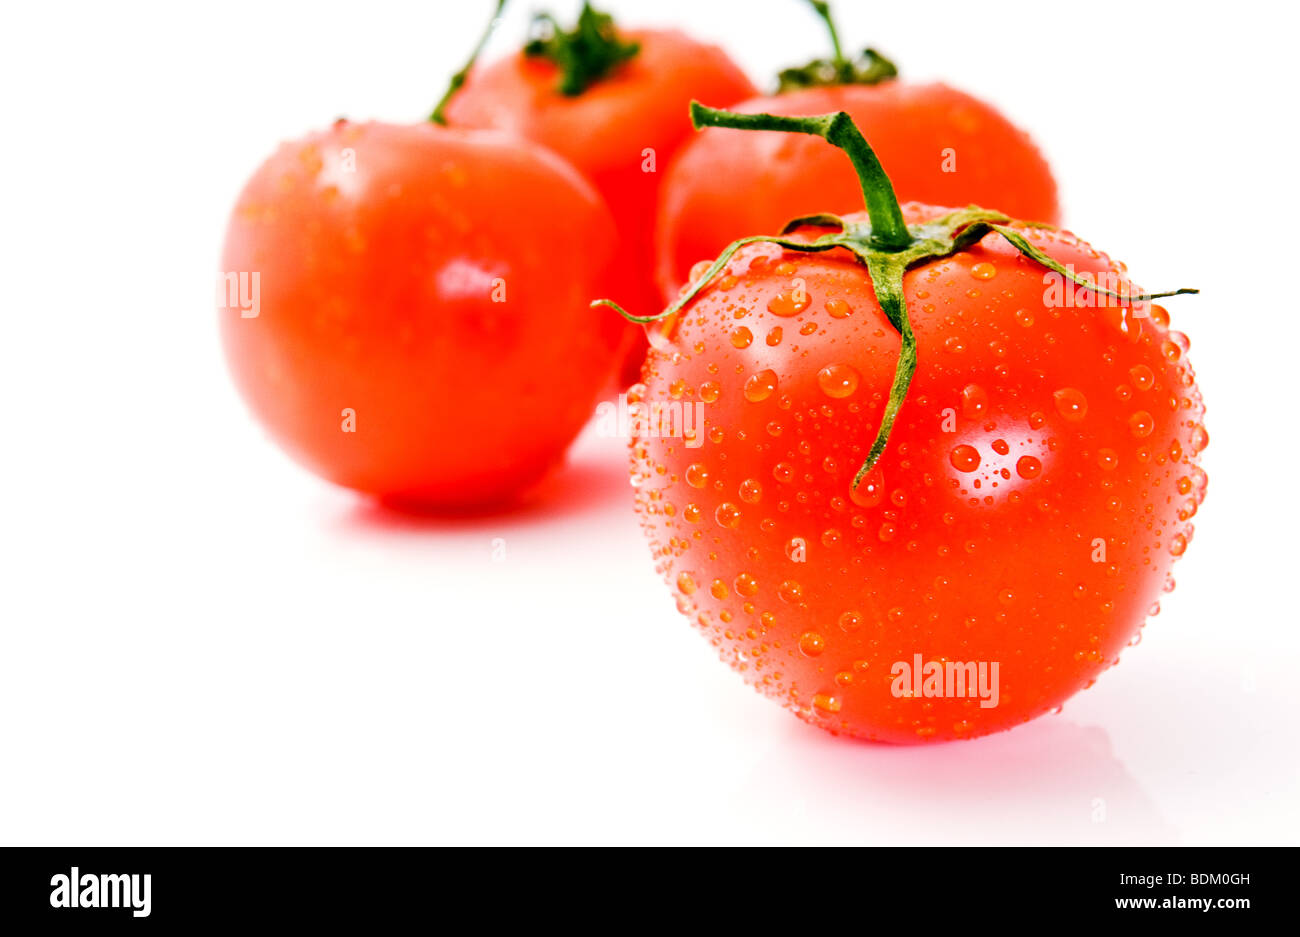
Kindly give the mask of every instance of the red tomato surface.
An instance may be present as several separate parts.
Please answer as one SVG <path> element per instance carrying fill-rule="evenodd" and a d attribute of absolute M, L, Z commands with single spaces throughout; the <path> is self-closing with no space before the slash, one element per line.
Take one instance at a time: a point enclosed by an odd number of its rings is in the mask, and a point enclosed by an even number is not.
<path fill-rule="evenodd" d="M 623 325 L 587 308 L 590 297 L 609 287 L 617 236 L 604 201 L 574 169 L 540 146 L 495 134 L 419 125 L 339 124 L 280 148 L 252 175 L 230 217 L 221 270 L 260 274 L 260 314 L 250 318 L 228 308 L 219 313 L 225 349 L 237 386 L 256 415 L 294 459 L 333 482 L 405 505 L 468 507 L 512 500 L 557 465 L 609 380 Z M 346 409 L 354 413 L 355 432 L 345 432 Z"/>
<path fill-rule="evenodd" d="M 631 444 L 637 509 L 652 552 L 682 611 L 745 680 L 816 726 L 868 739 L 905 743 L 977 736 L 1011 727 L 1058 707 L 1119 659 L 1171 582 L 1169 569 L 1192 537 L 1191 519 L 1205 494 L 1203 405 L 1187 355 L 1188 342 L 1157 305 L 1145 319 L 1077 303 L 1097 294 L 1049 298 L 1042 267 L 991 234 L 972 248 L 907 272 L 904 291 L 918 343 L 919 366 L 883 457 L 866 484 L 851 496 L 851 482 L 876 434 L 901 342 L 878 306 L 866 268 L 841 249 L 814 256 L 760 243 L 740 250 L 721 276 L 686 306 L 667 346 L 650 352 L 638 406 L 703 403 L 703 446 L 643 429 Z M 999 664 L 997 706 L 970 697 L 894 695 L 896 663 L 922 661 Z M 1030 242 L 1079 272 L 1120 271 L 1120 267 L 1069 233 L 1022 226 Z M 908 205 L 909 224 L 940 214 L 940 209 Z"/>
<path fill-rule="evenodd" d="M 847 111 L 864 134 L 890 176 L 899 200 L 961 206 L 976 204 L 1021 219 L 1055 223 L 1060 219 L 1056 187 L 1048 166 L 1028 136 L 988 104 L 943 84 L 914 84 L 893 80 L 873 86 L 853 85 L 809 89 L 742 102 L 733 111 L 798 116 Z M 816 137 L 776 132 L 739 133 L 707 129 L 682 148 L 665 175 L 658 215 L 657 277 L 665 302 L 674 299 L 695 262 L 716 257 L 732 240 L 758 233 L 774 233 L 795 217 L 821 212 L 841 213 L 860 209 L 863 199 L 856 175 L 841 151 Z"/>
<path fill-rule="evenodd" d="M 722 50 L 672 30 L 628 30 L 620 33 L 625 39 L 641 43 L 640 53 L 574 97 L 558 93 L 559 71 L 553 62 L 519 53 L 472 72 L 466 84 L 451 101 L 445 113 L 451 126 L 503 129 L 535 141 L 562 155 L 590 179 L 607 201 L 617 221 L 622 246 L 620 260 L 623 278 L 619 293 L 630 310 L 645 316 L 663 308 L 654 282 L 653 227 L 660 180 L 673 154 L 693 132 L 687 110 L 692 98 L 714 106 L 726 106 L 756 93 L 754 86 Z M 645 350 L 641 330 L 628 325 L 626 334 L 636 365 Z"/>

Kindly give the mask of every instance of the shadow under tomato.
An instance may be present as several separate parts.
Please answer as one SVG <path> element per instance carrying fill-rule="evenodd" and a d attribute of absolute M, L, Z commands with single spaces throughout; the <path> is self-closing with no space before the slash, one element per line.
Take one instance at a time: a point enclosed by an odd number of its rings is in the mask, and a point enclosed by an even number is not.
<path fill-rule="evenodd" d="M 1015 729 L 979 739 L 924 746 L 883 745 L 837 738 L 797 721 L 774 758 L 756 766 L 752 783 L 769 797 L 792 804 L 787 818 L 803 837 L 821 834 L 831 841 L 996 844 L 1160 844 L 1179 842 L 1180 834 L 1116 757 L 1106 730 L 1049 715 Z M 819 832 L 798 805 L 832 802 L 839 806 L 834 824 Z"/>

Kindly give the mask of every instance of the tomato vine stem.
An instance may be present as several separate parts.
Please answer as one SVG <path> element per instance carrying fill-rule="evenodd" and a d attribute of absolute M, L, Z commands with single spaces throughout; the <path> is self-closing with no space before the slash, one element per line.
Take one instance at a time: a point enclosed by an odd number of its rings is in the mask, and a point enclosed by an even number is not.
<path fill-rule="evenodd" d="M 448 87 L 428 118 L 432 123 L 446 126 L 445 109 L 452 98 L 464 84 L 469 74 L 500 20 L 507 0 L 497 0 L 493 15 L 473 50 L 470 57 L 463 67 L 451 77 Z"/>
<path fill-rule="evenodd" d="M 871 221 L 873 246 L 886 251 L 902 250 L 912 244 L 913 238 L 908 229 L 891 182 L 872 149 L 847 112 L 801 117 L 793 117 L 768 114 L 742 114 L 708 107 L 692 100 L 690 111 L 694 128 L 715 127 L 749 130 L 766 130 L 802 133 L 820 137 L 845 152 L 855 167 Z"/>
<path fill-rule="evenodd" d="M 900 335 L 900 351 L 884 412 L 868 453 L 852 481 L 850 489 L 856 492 L 884 453 L 892 428 L 906 399 L 918 362 L 917 348 L 904 293 L 904 274 L 915 266 L 967 250 L 991 233 L 1002 237 L 1023 256 L 1089 290 L 1129 303 L 1198 292 L 1195 288 L 1163 292 L 1121 293 L 1107 289 L 1068 268 L 1034 245 L 1016 228 L 1009 226 L 1010 217 L 974 205 L 910 227 L 905 222 L 892 185 L 873 150 L 846 112 L 800 117 L 738 113 L 714 109 L 692 101 L 691 114 L 696 129 L 707 127 L 794 132 L 816 135 L 846 152 L 855 169 L 863 192 L 869 223 L 850 223 L 840 216 L 826 213 L 803 216 L 787 224 L 779 236 L 758 235 L 742 238 L 729 245 L 700 277 L 690 284 L 666 309 L 655 315 L 633 316 L 609 299 L 598 299 L 590 305 L 611 307 L 630 321 L 644 324 L 662 322 L 664 334 L 670 333 L 679 313 L 720 274 L 740 249 L 753 243 L 772 243 L 792 251 L 811 253 L 841 248 L 849 251 L 867 268 L 880 309 Z M 786 237 L 802 227 L 831 228 L 830 232 L 808 241 Z"/>
<path fill-rule="evenodd" d="M 526 56 L 549 59 L 560 70 L 559 94 L 571 97 L 580 95 L 593 83 L 607 76 L 623 63 L 635 57 L 640 51 L 640 42 L 623 42 L 610 15 L 596 11 L 585 1 L 574 27 L 571 31 L 564 31 L 550 13 L 537 14 L 533 20 L 534 38 L 523 48 Z"/>
<path fill-rule="evenodd" d="M 834 18 L 828 0 L 808 0 L 809 4 L 825 24 L 832 47 L 832 59 L 816 59 L 804 66 L 784 69 L 778 75 L 778 94 L 805 88 L 834 86 L 850 84 L 871 85 L 896 77 L 898 72 L 894 63 L 874 49 L 868 48 L 855 60 L 848 59 L 844 54 Z"/>

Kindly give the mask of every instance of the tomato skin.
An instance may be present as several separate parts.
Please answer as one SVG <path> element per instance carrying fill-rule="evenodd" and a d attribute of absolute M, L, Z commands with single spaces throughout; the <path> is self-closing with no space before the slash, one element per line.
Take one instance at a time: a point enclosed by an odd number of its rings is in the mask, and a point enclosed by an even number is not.
<path fill-rule="evenodd" d="M 608 381 L 622 328 L 588 308 L 589 297 L 611 287 L 615 226 L 602 200 L 572 168 L 541 147 L 498 134 L 450 130 L 431 125 L 340 124 L 279 148 L 253 175 L 238 198 L 227 232 L 221 270 L 260 273 L 260 315 L 250 319 L 226 308 L 219 312 L 224 347 L 235 382 L 256 417 L 298 462 L 330 481 L 404 505 L 441 508 L 482 506 L 512 500 L 557 465 Z M 354 410 L 356 432 L 343 432 L 344 407 Z"/>
<path fill-rule="evenodd" d="M 904 288 L 918 344 L 918 368 L 864 507 L 850 496 L 851 482 L 876 432 L 899 352 L 899 335 L 882 315 L 864 267 L 842 251 L 812 256 L 764 244 L 742 248 L 723 274 L 685 307 L 669 346 L 650 352 L 637 404 L 705 401 L 702 447 L 643 431 L 631 444 L 637 511 L 657 563 L 684 613 L 744 680 L 815 725 L 862 739 L 906 743 L 973 737 L 1007 729 L 1056 708 L 1115 662 L 1165 588 L 1171 564 L 1191 537 L 1190 517 L 1205 494 L 1203 408 L 1181 333 L 1171 332 L 1163 309 L 1126 332 L 1120 309 L 1048 305 L 1042 269 L 993 234 L 968 251 L 911 270 Z M 918 654 L 928 661 L 999 663 L 999 705 L 985 709 L 972 698 L 893 696 L 893 668 Z M 1082 273 L 1122 269 L 1068 233 L 1025 227 L 1031 242 Z M 802 279 L 810 304 L 788 317 L 790 292 L 794 278 Z M 946 210 L 907 205 L 909 224 Z"/>
<path fill-rule="evenodd" d="M 660 180 L 673 154 L 694 134 L 687 109 L 692 98 L 714 106 L 726 106 L 758 93 L 751 82 L 720 48 L 697 41 L 675 30 L 625 30 L 619 34 L 641 44 L 640 53 L 575 97 L 564 96 L 556 90 L 561 75 L 552 61 L 518 53 L 474 71 L 446 109 L 450 126 L 502 129 L 535 141 L 560 154 L 589 178 L 608 203 L 618 223 L 623 278 L 617 297 L 626 308 L 642 316 L 663 308 L 654 280 L 653 230 Z M 641 328 L 628 325 L 625 332 L 638 366 L 645 349 Z M 645 171 L 652 153 L 654 171 Z"/>
<path fill-rule="evenodd" d="M 888 81 L 881 84 L 814 88 L 746 101 L 732 109 L 741 112 L 798 116 L 847 111 L 869 141 L 890 176 L 899 199 L 937 205 L 978 205 L 1022 219 L 1056 224 L 1060 214 L 1055 183 L 1047 164 L 1028 136 L 985 102 L 945 85 Z M 862 196 L 857 177 L 841 151 L 815 137 L 774 132 L 738 132 L 714 129 L 702 132 L 679 152 L 665 175 L 657 218 L 656 275 L 665 302 L 673 300 L 695 262 L 716 256 L 733 240 L 756 233 L 775 233 L 794 218 L 819 212 L 843 213 L 861 208 Z M 943 172 L 946 151 L 951 150 L 956 172 Z"/>

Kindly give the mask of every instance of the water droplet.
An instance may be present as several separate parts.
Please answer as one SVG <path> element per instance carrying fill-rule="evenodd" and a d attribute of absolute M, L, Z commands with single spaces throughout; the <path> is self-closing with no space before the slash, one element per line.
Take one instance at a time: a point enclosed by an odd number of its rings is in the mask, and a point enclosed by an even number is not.
<path fill-rule="evenodd" d="M 739 495 L 742 501 L 752 504 L 757 503 L 761 500 L 762 494 L 762 485 L 755 479 L 752 478 L 742 481 L 739 487 Z"/>
<path fill-rule="evenodd" d="M 971 276 L 980 280 L 990 280 L 996 275 L 997 269 L 994 264 L 987 262 L 980 262 L 973 265 L 970 269 Z"/>
<path fill-rule="evenodd" d="M 1028 423 L 1031 429 L 1039 429 L 1046 423 L 1046 415 L 1039 411 L 1033 411 L 1028 418 Z"/>
<path fill-rule="evenodd" d="M 693 283 L 703 277 L 712 266 L 713 261 L 705 259 L 696 262 L 691 268 L 688 273 L 688 282 Z"/>
<path fill-rule="evenodd" d="M 847 318 L 848 316 L 852 315 L 853 309 L 848 303 L 840 299 L 830 299 L 825 305 L 826 311 L 830 317 L 837 319 Z"/>
<path fill-rule="evenodd" d="M 702 515 L 701 509 L 696 504 L 688 504 L 683 511 L 683 518 L 690 523 L 698 523 Z"/>
<path fill-rule="evenodd" d="M 991 447 L 998 455 L 1008 455 L 1010 447 L 1008 443 L 1002 439 L 997 439 L 992 442 Z"/>
<path fill-rule="evenodd" d="M 962 413 L 965 418 L 974 420 L 982 418 L 988 409 L 988 394 L 983 388 L 976 384 L 969 384 L 961 391 L 962 407 Z"/>
<path fill-rule="evenodd" d="M 824 714 L 834 714 L 840 712 L 842 707 L 841 700 L 837 697 L 829 694 L 821 693 L 815 694 L 812 701 L 814 708 Z"/>
<path fill-rule="evenodd" d="M 959 471 L 967 473 L 975 471 L 979 467 L 981 459 L 977 450 L 972 446 L 965 444 L 960 444 L 951 450 L 949 458 L 951 464 Z"/>
<path fill-rule="evenodd" d="M 1183 555 L 1187 547 L 1187 539 L 1183 534 L 1179 533 L 1174 535 L 1169 544 L 1169 552 L 1174 556 L 1179 556 Z"/>
<path fill-rule="evenodd" d="M 702 400 L 707 403 L 711 403 L 716 401 L 720 394 L 720 388 L 719 384 L 713 381 L 706 381 L 699 387 L 699 395 Z"/>
<path fill-rule="evenodd" d="M 715 512 L 715 520 L 720 526 L 731 529 L 739 528 L 741 517 L 740 509 L 732 503 L 728 502 L 724 502 L 718 506 Z"/>
<path fill-rule="evenodd" d="M 721 600 L 727 598 L 728 594 L 727 586 L 719 579 L 715 579 L 711 586 L 711 594 L 717 599 Z"/>
<path fill-rule="evenodd" d="M 858 372 L 849 364 L 832 364 L 821 369 L 818 373 L 818 384 L 824 394 L 835 399 L 841 399 L 850 396 L 857 390 L 860 378 Z"/>
<path fill-rule="evenodd" d="M 1147 411 L 1143 410 L 1139 410 L 1129 417 L 1128 424 L 1132 435 L 1137 438 L 1144 438 L 1150 435 L 1154 429 L 1154 420 L 1151 414 Z"/>
<path fill-rule="evenodd" d="M 779 482 L 784 483 L 788 483 L 792 480 L 794 473 L 793 467 L 788 462 L 778 462 L 773 469 L 773 476 Z"/>
<path fill-rule="evenodd" d="M 827 528 L 821 535 L 821 543 L 828 548 L 833 548 L 839 545 L 842 541 L 842 534 L 838 529 L 832 528 Z"/>
<path fill-rule="evenodd" d="M 1070 422 L 1079 422 L 1085 418 L 1088 410 L 1088 405 L 1085 395 L 1077 389 L 1068 387 L 1055 391 L 1054 400 L 1057 411 L 1064 419 Z"/>
<path fill-rule="evenodd" d="M 777 390 L 778 380 L 776 373 L 771 369 L 766 369 L 751 376 L 745 383 L 743 392 L 746 399 L 750 402 L 760 402 L 768 398 Z"/>
<path fill-rule="evenodd" d="M 752 597 L 758 592 L 758 583 L 753 575 L 746 573 L 741 573 L 735 579 L 733 583 L 736 592 L 743 597 Z"/>
<path fill-rule="evenodd" d="M 747 327 L 741 326 L 731 333 L 731 344 L 738 349 L 743 349 L 749 347 L 753 340 L 753 334 Z"/>
<path fill-rule="evenodd" d="M 883 501 L 885 496 L 883 473 L 878 466 L 869 471 L 860 484 L 850 489 L 850 499 L 856 504 L 863 507 L 875 507 Z"/>
<path fill-rule="evenodd" d="M 822 635 L 814 631 L 807 631 L 799 638 L 799 648 L 802 653 L 809 657 L 815 657 L 820 655 L 825 649 L 825 640 Z"/>
<path fill-rule="evenodd" d="M 1132 367 L 1129 372 L 1135 387 L 1140 391 L 1145 391 L 1149 390 L 1154 386 L 1155 380 L 1155 375 L 1151 368 L 1144 364 L 1139 364 Z"/>
<path fill-rule="evenodd" d="M 778 596 L 785 602 L 789 604 L 796 604 L 803 598 L 803 591 L 801 586 L 797 581 L 791 580 L 787 580 L 782 582 L 778 588 Z"/>
<path fill-rule="evenodd" d="M 767 346 L 774 347 L 779 345 L 782 340 L 783 330 L 779 325 L 769 330 L 765 339 Z"/>
<path fill-rule="evenodd" d="M 708 483 L 710 475 L 706 466 L 701 463 L 692 463 L 685 471 L 685 479 L 690 486 L 699 489 L 703 489 Z"/>
<path fill-rule="evenodd" d="M 686 572 L 681 572 L 677 578 L 677 586 L 678 590 L 687 595 L 693 594 L 696 590 L 697 586 L 690 574 Z"/>
<path fill-rule="evenodd" d="M 1020 325 L 1027 328 L 1033 326 L 1035 319 L 1032 313 L 1024 309 L 1016 310 L 1015 317 Z"/>
<path fill-rule="evenodd" d="M 1098 464 L 1104 471 L 1113 471 L 1118 465 L 1119 459 L 1118 455 L 1114 450 L 1107 448 L 1102 448 L 1098 450 L 1097 458 Z"/>
<path fill-rule="evenodd" d="M 863 623 L 863 617 L 858 611 L 846 611 L 839 616 L 838 623 L 839 627 L 847 633 L 852 633 L 858 631 L 861 627 Z"/>
<path fill-rule="evenodd" d="M 1035 457 L 1026 455 L 1019 458 L 1016 464 L 1016 472 L 1021 478 L 1028 479 L 1032 479 L 1036 477 L 1041 473 L 1042 467 L 1041 461 Z"/>
<path fill-rule="evenodd" d="M 782 290 L 770 299 L 767 305 L 768 311 L 780 317 L 793 317 L 807 309 L 811 301 L 810 297 L 805 289 Z"/>

